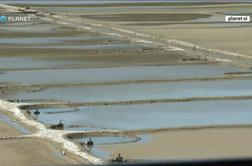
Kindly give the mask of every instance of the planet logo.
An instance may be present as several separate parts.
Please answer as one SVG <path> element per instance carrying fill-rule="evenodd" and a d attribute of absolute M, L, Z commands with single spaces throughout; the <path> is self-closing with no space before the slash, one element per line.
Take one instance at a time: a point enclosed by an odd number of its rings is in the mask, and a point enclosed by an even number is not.
<path fill-rule="evenodd" d="M 6 16 L 2 16 L 4 15 L 0 16 L 0 23 L 4 23 L 8 21 L 8 17 Z"/>

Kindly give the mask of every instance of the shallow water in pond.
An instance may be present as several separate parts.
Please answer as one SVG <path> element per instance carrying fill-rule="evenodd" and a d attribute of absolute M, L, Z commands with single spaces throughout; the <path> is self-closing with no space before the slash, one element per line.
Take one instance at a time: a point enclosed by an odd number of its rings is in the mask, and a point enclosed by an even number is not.
<path fill-rule="evenodd" d="M 24 44 L 22 45 L 31 44 L 47 44 L 58 43 L 62 43 L 67 41 L 82 40 L 98 39 L 102 37 L 98 36 L 84 35 L 79 35 L 77 36 L 59 37 L 39 37 L 21 38 L 1 38 L 0 43 L 1 44 Z"/>
<path fill-rule="evenodd" d="M 92 137 L 91 139 L 94 143 L 96 145 L 114 144 L 122 143 L 126 143 L 133 142 L 137 141 L 137 138 L 128 137 L 124 136 L 101 136 L 99 137 Z M 81 143 L 86 143 L 90 138 L 91 137 L 82 137 L 84 138 L 73 139 L 76 141 L 83 142 Z"/>
<path fill-rule="evenodd" d="M 62 40 L 67 40 L 67 39 L 71 40 L 75 39 L 74 37 L 70 38 L 66 37 L 59 38 L 61 37 L 55 38 L 57 37 L 53 38 L 47 37 L 49 38 L 1 38 L 0 43 L 1 44 L 40 44 L 55 43 L 60 42 Z"/>
<path fill-rule="evenodd" d="M 107 35 L 101 36 L 93 34 L 83 34 L 81 35 L 77 35 L 57 37 L 25 37 L 19 38 L 21 37 L 15 38 L 0 38 L 0 44 L 3 45 L 13 45 L 22 47 L 27 46 L 27 47 L 40 48 L 46 47 L 47 48 L 74 48 L 84 48 L 95 47 L 95 46 L 91 44 L 95 43 L 99 46 L 109 41 L 111 42 L 115 42 L 118 44 L 122 44 L 118 46 L 124 45 L 121 43 L 125 43 L 125 41 L 113 40 L 116 39 L 109 36 L 105 36 Z M 82 42 L 86 42 L 84 47 Z"/>
<path fill-rule="evenodd" d="M 26 23 L 28 24 L 19 24 L 21 25 L 15 24 L 3 24 L 3 27 L 1 24 L 1 29 L 2 31 L 11 32 L 27 32 L 31 33 L 36 32 L 40 33 L 45 32 L 54 33 L 58 31 L 56 31 L 57 27 L 56 25 L 50 24 L 45 23 L 41 24 L 39 22 L 36 24 L 37 23 L 30 25 L 32 24 Z M 17 26 L 12 26 L 14 25 L 19 25 Z"/>
<path fill-rule="evenodd" d="M 81 45 L 76 44 L 70 45 L 48 45 L 32 46 L 22 46 L 22 48 L 53 48 L 72 49 L 83 49 L 87 50 L 100 49 L 112 49 L 110 48 L 119 49 L 128 49 L 139 48 L 140 50 L 139 45 L 127 44 L 122 44 L 118 43 L 120 44 L 101 44 L 87 45 L 79 44 Z"/>
<path fill-rule="evenodd" d="M 81 107 L 79 111 L 63 113 L 59 113 L 60 110 L 51 108 L 46 110 L 55 113 L 51 114 L 47 114 L 43 109 L 40 114 L 37 119 L 45 124 L 54 124 L 62 120 L 66 126 L 71 125 L 90 126 L 98 128 L 133 130 L 134 129 L 160 128 L 190 126 L 203 125 L 233 124 L 247 124 L 252 123 L 252 113 L 251 109 L 252 105 L 252 101 L 248 100 L 241 101 L 209 101 L 195 102 L 175 103 L 153 104 L 129 105 L 107 106 L 99 106 Z"/>
<path fill-rule="evenodd" d="M 21 71 L 19 71 L 10 72 L 10 75 L 12 72 L 12 74 L 21 72 L 21 74 L 30 73 L 26 71 L 22 71 L 22 70 L 22 69 L 33 68 L 33 69 L 40 68 L 60 67 L 65 67 L 70 62 L 62 61 L 51 61 L 44 59 L 35 59 L 20 57 L 1 57 L 0 60 L 0 69 L 20 69 Z M 35 73 L 36 72 L 35 70 L 33 71 L 29 71 Z M 6 77 L 5 79 L 7 82 L 7 78 Z M 9 80 L 11 81 L 11 79 L 8 79 Z M 6 74 L 8 73 L 9 74 L 7 71 Z M 4 80 L 4 78 L 2 79 Z"/>
<path fill-rule="evenodd" d="M 23 134 L 31 134 L 31 132 L 27 129 L 23 127 L 23 126 L 16 122 L 12 122 L 14 121 L 12 120 L 7 116 L 3 114 L 0 113 L 0 122 L 2 122 L 16 129 Z"/>
<path fill-rule="evenodd" d="M 252 95 L 252 91 L 251 87 L 252 83 L 252 80 L 222 80 L 220 81 L 204 81 L 182 82 L 156 83 L 134 84 L 130 84 L 106 86 L 77 87 L 55 88 L 39 91 L 38 92 L 17 94 L 14 98 L 25 99 L 43 99 L 48 98 L 56 100 L 72 102 L 105 102 L 128 101 L 147 100 L 174 99 L 196 97 L 213 97 L 236 96 L 248 96 Z"/>
<path fill-rule="evenodd" d="M 94 145 L 92 146 L 85 146 L 86 149 L 91 153 L 98 157 L 105 159 L 110 159 L 113 157 L 110 153 L 99 148 L 99 145 L 108 145 L 126 143 L 145 143 L 149 141 L 150 140 L 150 136 L 144 135 L 138 135 L 139 140 L 135 138 L 123 136 L 108 136 L 92 137 L 92 141 L 94 141 Z M 85 138 L 74 139 L 74 141 L 85 143 L 89 140 L 89 137 L 83 137 Z"/>
<path fill-rule="evenodd" d="M 83 61 L 72 59 L 68 59 L 60 58 L 62 57 L 52 59 L 49 57 L 39 57 L 35 58 L 25 57 L 9 57 L 5 56 L 7 57 L 0 57 L 0 71 L 1 69 L 5 70 L 5 74 L 0 77 L 1 80 L 4 80 L 10 82 L 19 82 L 27 84 L 30 83 L 43 83 L 56 82 L 63 73 L 71 74 L 72 75 L 68 78 L 70 79 L 74 79 L 81 78 L 76 74 L 81 74 L 79 70 L 83 70 L 83 74 L 84 73 L 85 69 L 65 69 L 68 68 L 74 68 L 78 67 L 78 68 L 86 65 L 89 66 L 95 65 L 93 66 L 102 65 L 107 65 L 100 62 L 91 61 L 85 60 L 87 61 Z M 38 77 L 38 74 L 42 74 L 40 75 L 44 78 Z M 64 79 L 60 78 L 61 81 L 64 82 Z M 14 69 L 16 70 L 14 71 L 9 71 L 12 70 Z M 18 71 L 15 69 L 19 69 L 19 71 Z M 67 74 L 64 78 L 68 76 Z M 71 77 L 75 77 L 76 78 L 71 78 Z M 69 81 L 70 80 L 65 80 L 65 81 Z"/>
<path fill-rule="evenodd" d="M 65 130 L 80 131 L 96 131 L 104 129 L 104 128 L 86 124 L 82 123 L 82 124 L 75 123 L 74 118 L 73 121 L 66 116 L 65 115 L 69 115 L 67 113 L 79 112 L 79 108 L 49 108 L 47 109 L 40 109 L 39 112 L 41 113 L 37 114 L 33 113 L 37 110 L 31 110 L 31 115 L 38 121 L 48 125 L 57 124 L 61 121 L 64 122 L 64 128 Z M 45 122 L 45 120 L 46 119 L 40 118 L 44 116 L 55 117 L 54 119 L 47 119 L 46 123 Z M 62 118 L 60 115 L 58 118 L 59 113 L 63 115 Z M 67 122 L 69 123 L 66 123 Z"/>
<path fill-rule="evenodd" d="M 139 66 L 121 67 L 101 68 L 79 69 L 46 70 L 24 71 L 11 71 L 4 74 L 0 75 L 0 80 L 4 82 L 16 82 L 24 84 L 32 84 L 55 83 L 89 83 L 106 82 L 110 82 L 132 80 L 147 80 L 170 79 L 191 78 L 212 77 L 216 77 L 225 76 L 225 72 L 237 72 L 241 70 L 230 66 L 220 65 L 175 65 L 173 66 Z M 3 69 L 7 65 L 11 64 L 16 65 L 21 67 L 26 66 L 30 66 L 32 67 L 41 63 L 41 66 L 45 65 L 46 61 L 39 61 L 23 59 L 15 59 L 17 58 L 10 59 L 6 58 L 1 58 L 4 60 L 0 61 L 0 65 L 3 65 Z M 47 64 L 57 64 L 62 61 L 51 61 Z M 66 60 L 62 65 L 67 65 Z M 67 64 L 70 65 L 71 61 Z M 85 63 L 84 61 L 79 63 Z"/>

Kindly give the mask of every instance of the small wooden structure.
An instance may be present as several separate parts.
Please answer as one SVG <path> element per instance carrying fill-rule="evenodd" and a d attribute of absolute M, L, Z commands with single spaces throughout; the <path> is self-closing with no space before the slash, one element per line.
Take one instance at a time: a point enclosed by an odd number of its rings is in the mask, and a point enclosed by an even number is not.
<path fill-rule="evenodd" d="M 86 143 L 87 146 L 93 146 L 94 144 L 94 143 L 91 138 L 91 136 L 88 141 Z"/>
<path fill-rule="evenodd" d="M 37 108 L 35 112 L 34 110 L 34 115 L 39 115 L 40 113 L 40 112 Z"/>
<path fill-rule="evenodd" d="M 64 129 L 64 125 L 61 120 L 59 123 L 55 125 L 56 124 L 51 125 L 51 128 L 54 129 L 58 129 L 59 131 L 59 129 L 63 130 Z"/>
<path fill-rule="evenodd" d="M 121 155 L 120 152 L 116 158 L 111 161 L 114 162 L 121 162 L 119 163 L 125 162 L 125 161 Z"/>

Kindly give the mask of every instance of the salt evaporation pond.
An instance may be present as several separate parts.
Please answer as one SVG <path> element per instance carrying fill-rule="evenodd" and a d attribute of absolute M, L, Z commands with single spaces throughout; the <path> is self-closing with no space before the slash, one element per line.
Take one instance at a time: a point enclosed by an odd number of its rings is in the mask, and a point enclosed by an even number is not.
<path fill-rule="evenodd" d="M 50 48 L 73 49 L 77 49 L 92 50 L 97 49 L 101 50 L 106 49 L 134 49 L 139 48 L 139 45 L 125 43 L 125 44 L 116 43 L 114 44 L 102 44 L 86 45 L 81 44 L 67 45 L 38 45 L 32 46 L 34 45 L 27 46 L 29 45 L 22 46 L 22 48 L 45 48 L 50 49 Z"/>
<path fill-rule="evenodd" d="M 60 41 L 79 39 L 79 37 L 41 37 L 39 38 L 1 38 L 0 43 L 1 44 L 47 44 L 62 42 Z"/>
<path fill-rule="evenodd" d="M 206 101 L 196 102 L 174 103 L 145 104 L 135 105 L 100 106 L 80 107 L 80 111 L 69 112 L 63 113 L 59 113 L 60 109 L 48 108 L 50 109 L 42 110 L 37 120 L 45 124 L 56 124 L 60 120 L 67 126 L 71 125 L 90 126 L 98 128 L 115 129 L 130 130 L 137 129 L 160 128 L 174 127 L 193 126 L 201 125 L 242 124 L 252 124 L 252 113 L 251 109 L 252 105 L 252 101 L 248 100 L 241 101 Z M 71 128 L 71 130 L 90 130 L 84 127 L 82 128 Z M 45 112 L 54 112 L 52 115 Z"/>
<path fill-rule="evenodd" d="M 131 143 L 144 143 L 150 140 L 150 137 L 146 135 L 139 135 L 141 136 L 136 136 L 141 140 L 139 140 L 135 138 L 124 136 L 104 136 L 92 137 L 92 141 L 94 141 L 94 146 L 86 146 L 85 148 L 94 155 L 101 158 L 105 159 L 109 159 L 112 157 L 111 154 L 99 148 L 99 145 L 110 145 L 114 144 Z M 79 142 L 83 143 L 86 143 L 89 139 L 89 137 L 86 137 L 82 138 L 75 139 L 73 140 Z"/>
<path fill-rule="evenodd" d="M 96 34 L 87 33 L 87 34 L 74 35 L 74 34 L 70 36 L 52 37 L 17 37 L 5 38 L 1 38 L 0 43 L 1 44 L 47 44 L 63 42 L 80 41 L 87 41 L 101 39 L 105 40 L 114 39 L 110 36 L 106 36 L 106 35 L 101 36 Z M 116 39 L 115 36 L 114 38 Z M 43 35 L 42 33 L 41 35 Z M 123 42 L 122 40 L 121 42 Z M 75 44 L 77 44 L 76 42 Z"/>
<path fill-rule="evenodd" d="M 9 82 L 25 84 L 37 84 L 60 83 L 89 83 L 106 82 L 110 82 L 132 80 L 148 80 L 171 79 L 193 78 L 212 77 L 216 77 L 225 76 L 225 72 L 236 72 L 241 70 L 231 66 L 221 65 L 175 65 L 173 66 L 138 66 L 122 67 L 100 68 L 78 69 L 63 69 L 59 70 L 53 69 L 44 70 L 14 71 L 10 71 L 0 75 L 0 80 L 3 82 Z M 37 62 L 31 61 L 27 61 L 30 66 L 38 65 L 39 61 Z M 8 64 L 8 59 L 3 59 L 3 62 L 0 62 L 0 64 L 7 62 Z M 12 62 L 16 64 L 14 58 L 13 60 L 9 59 L 9 63 Z M 56 64 L 60 62 L 53 62 L 48 63 L 50 64 L 54 63 Z M 26 61 L 24 60 L 21 59 L 20 62 Z M 40 62 L 43 63 L 43 61 Z M 34 62 L 34 64 L 31 63 Z"/>
<path fill-rule="evenodd" d="M 52 24 L 44 23 L 25 23 L 23 24 L 15 24 L 15 26 L 11 26 L 8 24 L 3 24 L 3 27 L 1 24 L 1 30 L 9 32 L 25 32 L 32 33 L 36 32 L 41 33 L 41 34 L 46 32 L 51 33 L 52 33 L 52 34 L 56 32 L 57 26 Z"/>
<path fill-rule="evenodd" d="M 32 44 L 30 45 L 39 44 L 57 44 L 67 42 L 69 43 L 75 41 L 84 41 L 102 39 L 107 40 L 112 38 L 107 36 L 101 36 L 88 34 L 84 34 L 82 35 L 74 36 L 56 37 L 27 37 L 19 38 L 21 37 L 15 38 L 1 38 L 0 43 L 0 44 L 4 45 L 3 44 L 24 45 L 25 45 Z M 77 43 L 76 43 L 74 44 L 79 44 Z"/>
<path fill-rule="evenodd" d="M 71 62 L 62 60 L 58 60 L 50 61 L 45 58 L 46 59 L 38 58 L 33 58 L 15 57 L 1 57 L 0 60 L 0 69 L 6 70 L 10 69 L 19 69 L 19 71 L 14 71 L 9 73 L 12 75 L 11 73 L 21 72 L 22 76 L 25 76 L 26 74 L 24 73 L 28 72 L 27 74 L 31 72 L 33 73 L 37 71 L 35 70 L 30 70 L 29 72 L 26 69 L 36 69 L 39 71 L 42 71 L 37 69 L 43 68 L 63 68 L 67 65 L 84 64 L 80 62 Z M 7 80 L 7 79 L 8 78 L 1 78 L 1 80 Z M 6 74 L 10 74 L 6 71 L 5 75 Z M 19 76 L 20 80 L 22 78 L 20 78 L 21 76 Z M 22 71 L 22 69 L 25 69 L 25 70 Z M 4 75 L 1 76 L 5 77 Z M 12 79 L 8 79 L 9 80 L 11 80 Z M 45 69 L 44 71 L 46 71 Z"/>
<path fill-rule="evenodd" d="M 27 57 L 0 57 L 0 70 L 4 70 L 5 74 L 0 76 L 1 81 L 2 80 L 9 80 L 12 82 L 19 82 L 27 84 L 32 83 L 40 83 L 39 80 L 42 83 L 50 83 L 50 81 L 55 81 L 60 78 L 58 77 L 63 75 L 63 72 L 74 75 L 75 77 L 76 79 L 81 78 L 74 74 L 75 70 L 75 69 L 65 69 L 68 68 L 72 68 L 81 67 L 87 65 L 103 65 L 103 63 L 92 61 L 83 61 L 72 59 L 68 59 L 60 58 L 50 59 L 50 57 L 33 57 L 35 58 Z M 38 74 L 43 74 L 41 75 L 45 77 L 42 79 L 38 79 L 37 73 Z M 76 72 L 77 72 L 83 69 L 76 69 Z M 35 77 L 36 79 L 34 80 L 31 78 Z M 46 78 L 52 79 L 48 81 Z M 69 79 L 73 79 L 70 76 Z M 14 69 L 16 71 L 11 71 Z M 70 80 L 66 80 L 64 81 L 68 81 Z M 11 77 L 14 76 L 15 78 Z M 1 74 L 3 74 L 2 71 Z"/>
<path fill-rule="evenodd" d="M 173 99 L 187 98 L 196 97 L 215 97 L 238 96 L 252 96 L 252 91 L 251 87 L 252 83 L 252 80 L 220 80 L 216 81 L 203 81 L 181 82 L 157 83 L 133 84 L 129 84 L 106 86 L 77 87 L 55 88 L 51 88 L 49 89 L 31 93 L 28 92 L 15 95 L 14 97 L 20 99 L 26 99 L 30 100 L 35 99 L 43 99 L 47 98 L 55 100 L 71 102 L 112 102 L 127 101 L 148 100 Z"/>
<path fill-rule="evenodd" d="M 92 141 L 96 142 L 95 143 L 95 145 L 102 145 L 111 144 L 126 143 L 133 142 L 137 141 L 137 139 L 132 137 L 126 136 L 98 136 L 100 137 L 96 136 L 98 137 L 92 137 Z M 82 142 L 86 143 L 90 138 L 91 137 L 82 137 L 84 138 L 73 139 L 76 141 Z"/>

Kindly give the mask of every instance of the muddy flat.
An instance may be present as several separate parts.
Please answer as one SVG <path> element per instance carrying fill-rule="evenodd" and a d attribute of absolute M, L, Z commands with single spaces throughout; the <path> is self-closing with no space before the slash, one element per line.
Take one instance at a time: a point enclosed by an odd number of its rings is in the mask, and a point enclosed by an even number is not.
<path fill-rule="evenodd" d="M 38 166 L 47 165 L 68 165 L 77 164 L 79 163 L 75 161 L 67 158 L 61 154 L 61 152 L 56 149 L 52 144 L 47 141 L 38 139 L 31 139 L 27 138 L 29 139 L 9 140 L 1 140 L 0 144 L 1 150 L 2 148 L 0 158 L 2 164 L 5 165 L 14 165 L 12 166 L 18 165 L 22 166 L 29 165 L 34 165 Z"/>
<path fill-rule="evenodd" d="M 149 140 L 145 143 L 135 143 L 112 145 L 98 145 L 101 149 L 108 152 L 111 156 L 115 156 L 119 153 L 121 153 L 128 159 L 137 159 L 168 160 L 192 159 L 221 158 L 246 157 L 250 157 L 252 153 L 251 149 L 251 145 L 250 141 L 252 136 L 251 133 L 251 129 L 205 129 L 207 130 L 178 131 L 164 132 L 153 134 L 151 134 Z"/>
<path fill-rule="evenodd" d="M 3 114 L 0 118 L 1 119 L 0 126 L 0 138 L 1 136 L 0 144 L 1 150 L 0 154 L 0 158 L 1 164 L 6 165 L 35 165 L 39 166 L 46 165 L 61 165 L 78 164 L 79 162 L 73 160 L 65 156 L 63 156 L 59 146 L 56 146 L 48 141 L 42 139 L 30 138 L 19 138 L 19 136 L 23 135 L 22 131 L 14 126 L 16 122 L 11 121 L 6 124 L 6 118 L 3 118 Z M 2 109 L 1 112 L 2 113 Z"/>

